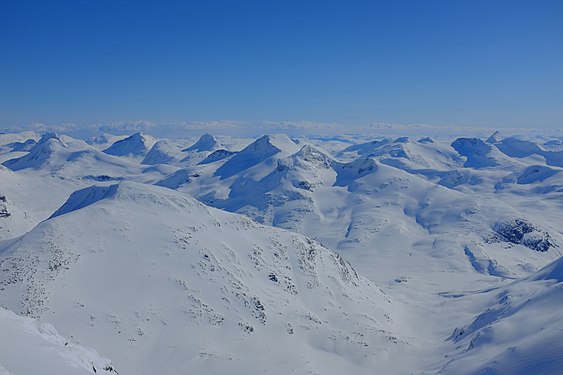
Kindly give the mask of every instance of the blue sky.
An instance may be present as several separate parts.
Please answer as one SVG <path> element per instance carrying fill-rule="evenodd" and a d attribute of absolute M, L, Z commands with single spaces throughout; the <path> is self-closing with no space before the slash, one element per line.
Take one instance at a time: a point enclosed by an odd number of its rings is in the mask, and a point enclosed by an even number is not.
<path fill-rule="evenodd" d="M 246 122 L 301 120 L 350 124 L 376 122 L 493 127 L 563 128 L 563 1 L 428 0 L 412 1 L 280 1 L 121 1 L 117 0 L 29 1 L 3 1 L 0 6 L 0 127 L 39 122 L 53 124 L 68 122 L 82 124 L 137 120 L 160 122 L 231 120 Z"/>

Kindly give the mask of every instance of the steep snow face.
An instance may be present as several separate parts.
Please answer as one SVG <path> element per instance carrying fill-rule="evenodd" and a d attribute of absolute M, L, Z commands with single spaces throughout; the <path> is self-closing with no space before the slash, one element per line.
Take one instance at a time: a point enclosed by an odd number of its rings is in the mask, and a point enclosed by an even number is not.
<path fill-rule="evenodd" d="M 461 156 L 465 156 L 466 160 L 464 164 L 465 167 L 480 168 L 484 168 L 493 167 L 501 165 L 502 159 L 499 155 L 500 153 L 491 145 L 478 138 L 457 138 L 451 145 Z"/>
<path fill-rule="evenodd" d="M 176 189 L 190 182 L 191 180 L 189 171 L 185 169 L 181 169 L 168 176 L 163 179 L 156 182 L 155 185 L 165 187 L 172 189 Z"/>
<path fill-rule="evenodd" d="M 457 328 L 448 339 L 457 347 L 448 357 L 446 363 L 439 373 L 448 374 L 550 374 L 560 373 L 563 366 L 563 340 L 561 340 L 563 323 L 563 258 L 560 258 L 531 276 L 489 293 L 479 293 L 473 296 L 469 295 L 463 298 L 484 298 L 478 294 L 488 296 L 490 301 L 484 311 L 474 317 L 470 323 Z"/>
<path fill-rule="evenodd" d="M 108 148 L 103 151 L 105 153 L 109 155 L 118 156 L 138 156 L 145 155 L 149 151 L 156 141 L 151 137 L 145 134 L 141 133 L 136 133 L 126 138 L 118 141 L 117 141 Z"/>
<path fill-rule="evenodd" d="M 267 135 L 258 139 L 239 152 L 231 158 L 224 164 L 218 168 L 215 174 L 222 179 L 225 179 L 240 173 L 260 163 L 265 161 L 275 155 L 283 157 L 290 155 L 298 151 L 298 146 L 285 135 Z"/>
<path fill-rule="evenodd" d="M 83 347 L 69 339 L 59 335 L 52 325 L 29 318 L 19 316 L 7 310 L 0 308 L 0 332 L 2 332 L 2 340 L 0 340 L 0 375 L 25 375 L 48 374 L 66 375 L 117 374 L 115 367 L 110 360 L 100 357 L 95 351 Z"/>
<path fill-rule="evenodd" d="M 103 199 L 114 197 L 117 191 L 118 185 L 105 186 L 94 186 L 74 192 L 69 198 L 50 218 L 56 217 L 82 208 L 86 207 Z"/>
<path fill-rule="evenodd" d="M 223 149 L 219 149 L 219 150 L 213 152 L 200 162 L 198 163 L 202 165 L 213 163 L 230 157 L 236 154 L 236 152 Z"/>
<path fill-rule="evenodd" d="M 361 277 L 339 256 L 306 237 L 257 224 L 244 217 L 209 208 L 183 194 L 163 188 L 124 182 L 110 187 L 90 188 L 73 194 L 59 212 L 0 253 L 0 299 L 3 305 L 17 312 L 47 319 L 62 333 L 113 358 L 120 373 L 148 374 L 209 373 L 258 373 L 271 370 L 273 362 L 278 373 L 309 372 L 328 374 L 359 373 L 371 374 L 376 367 L 387 373 L 404 373 L 412 365 L 406 360 L 397 361 L 409 349 L 402 338 L 405 334 L 400 309 L 372 283 Z"/>
<path fill-rule="evenodd" d="M 206 133 L 201 136 L 196 143 L 182 151 L 194 151 L 198 152 L 209 151 L 215 151 L 219 149 L 224 148 L 223 147 L 212 134 Z"/>

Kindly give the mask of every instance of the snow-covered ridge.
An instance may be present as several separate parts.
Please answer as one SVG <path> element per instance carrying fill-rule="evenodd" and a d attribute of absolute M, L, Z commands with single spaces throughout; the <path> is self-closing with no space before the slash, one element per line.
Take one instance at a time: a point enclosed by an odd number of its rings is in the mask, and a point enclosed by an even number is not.
<path fill-rule="evenodd" d="M 65 204 L 56 211 L 50 218 L 52 218 L 86 207 L 99 201 L 106 198 L 115 197 L 118 189 L 118 184 L 108 186 L 93 186 L 74 192 L 65 203 Z"/>

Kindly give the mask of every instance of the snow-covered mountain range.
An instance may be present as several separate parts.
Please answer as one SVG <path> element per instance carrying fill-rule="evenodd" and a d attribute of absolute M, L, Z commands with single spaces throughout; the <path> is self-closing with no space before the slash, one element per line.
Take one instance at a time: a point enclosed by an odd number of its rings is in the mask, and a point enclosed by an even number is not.
<path fill-rule="evenodd" d="M 487 139 L 471 138 L 292 138 L 277 133 L 252 139 L 221 138 L 206 133 L 198 139 L 157 139 L 140 132 L 124 138 L 105 135 L 86 142 L 56 133 L 39 134 L 0 134 L 0 300 L 0 325 L 10 326 L 9 335 L 47 362 L 42 366 L 56 373 L 71 373 L 64 365 L 84 373 L 155 374 L 221 373 L 322 374 L 363 373 L 406 374 L 556 373 L 563 370 L 561 347 L 563 333 L 561 260 L 563 239 L 563 146 L 560 138 L 541 139 L 506 137 L 497 132 Z M 0 359 L 0 373 L 35 373 L 15 347 Z"/>

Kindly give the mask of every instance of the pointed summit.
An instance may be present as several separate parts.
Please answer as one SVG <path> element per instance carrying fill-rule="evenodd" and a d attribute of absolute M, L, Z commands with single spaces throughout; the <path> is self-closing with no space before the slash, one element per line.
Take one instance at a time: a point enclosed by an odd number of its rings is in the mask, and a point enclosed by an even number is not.
<path fill-rule="evenodd" d="M 305 144 L 299 151 L 291 157 L 295 159 L 309 164 L 320 168 L 330 168 L 334 161 L 328 154 L 322 151 L 314 146 L 309 144 Z"/>
<path fill-rule="evenodd" d="M 136 156 L 146 154 L 150 148 L 154 145 L 155 141 L 152 137 L 140 132 L 138 132 L 122 140 L 117 141 L 108 148 L 103 151 L 104 153 L 115 156 L 126 156 L 131 155 Z"/>
<path fill-rule="evenodd" d="M 66 148 L 67 146 L 59 137 L 56 133 L 49 132 L 44 134 L 40 140 L 31 148 L 28 154 L 19 158 L 8 160 L 2 164 L 14 171 L 30 168 L 38 168 L 51 159 L 52 155 L 62 148 Z"/>
<path fill-rule="evenodd" d="M 284 135 L 265 135 L 252 143 L 231 158 L 216 171 L 216 175 L 224 179 L 232 176 L 262 162 L 276 154 L 283 156 L 288 156 L 298 151 L 298 146 L 290 139 Z"/>
<path fill-rule="evenodd" d="M 206 151 L 214 151 L 222 147 L 215 137 L 208 133 L 204 133 L 198 140 L 198 141 L 191 146 L 182 151 L 195 151 L 199 152 Z"/>

